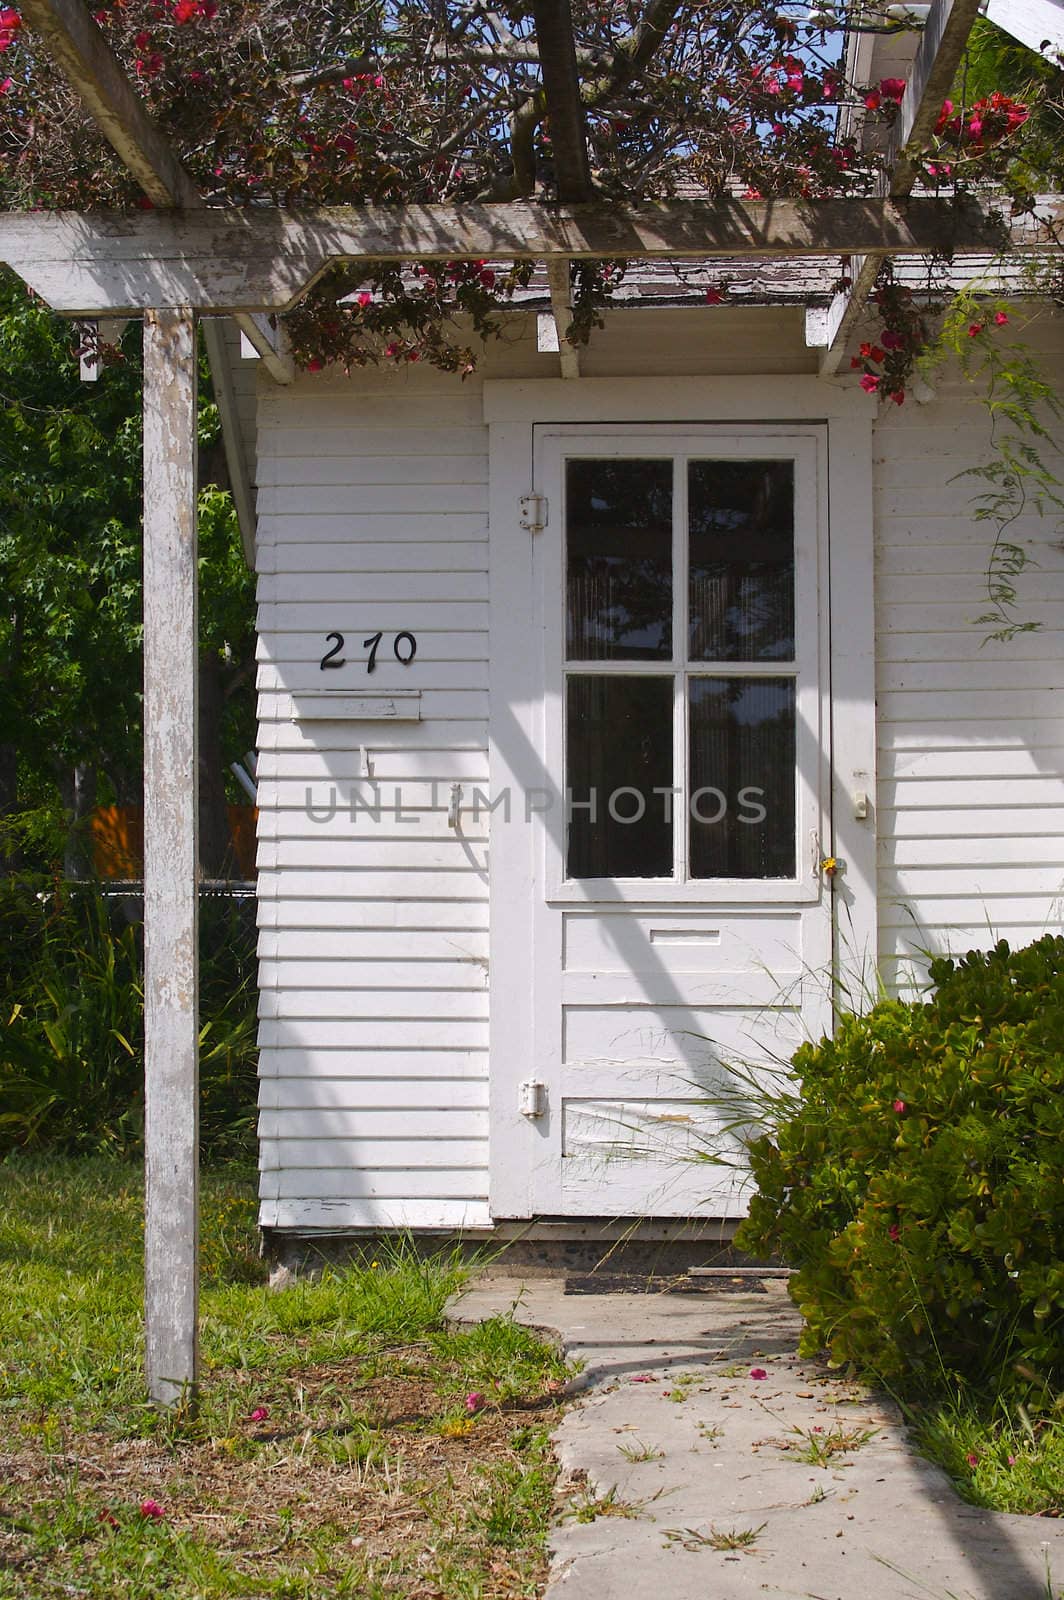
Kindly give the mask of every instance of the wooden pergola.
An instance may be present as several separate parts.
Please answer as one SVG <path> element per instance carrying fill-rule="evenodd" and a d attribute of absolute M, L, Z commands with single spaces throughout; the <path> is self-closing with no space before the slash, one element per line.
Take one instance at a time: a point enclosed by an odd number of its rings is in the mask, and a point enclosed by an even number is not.
<path fill-rule="evenodd" d="M 279 319 L 333 263 L 366 260 L 529 258 L 547 264 L 563 376 L 578 376 L 578 356 L 565 337 L 570 321 L 568 264 L 577 258 L 856 257 L 853 285 L 821 320 L 821 373 L 834 374 L 882 259 L 893 255 L 1035 253 L 1055 249 L 1060 201 L 1048 201 L 1042 218 L 1007 221 L 988 203 L 910 196 L 938 112 L 959 63 L 981 0 L 934 0 L 896 124 L 879 195 L 861 199 L 688 201 L 618 207 L 596 203 L 591 186 L 567 0 L 536 0 L 533 10 L 559 180 L 559 203 L 337 208 L 306 211 L 208 209 L 171 147 L 159 133 L 82 0 L 22 0 L 22 10 L 156 210 L 132 214 L 8 213 L 0 217 L 0 257 L 56 311 L 78 318 L 144 318 L 144 594 L 146 1365 L 149 1396 L 161 1405 L 187 1398 L 197 1382 L 198 1232 L 196 330 L 201 319 L 225 433 L 227 459 L 246 549 L 253 554 L 252 476 L 240 442 L 220 316 L 232 317 L 278 383 L 290 382 L 295 374 Z"/>

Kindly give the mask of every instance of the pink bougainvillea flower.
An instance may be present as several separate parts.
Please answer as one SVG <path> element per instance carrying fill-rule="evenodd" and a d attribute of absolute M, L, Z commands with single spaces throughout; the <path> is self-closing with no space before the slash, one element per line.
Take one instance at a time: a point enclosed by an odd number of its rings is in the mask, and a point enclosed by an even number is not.
<path fill-rule="evenodd" d="M 259 1423 L 267 1420 L 270 1415 L 269 1407 L 260 1405 L 253 1409 L 249 1416 L 249 1420 L 254 1423 Z"/>
<path fill-rule="evenodd" d="M 110 1526 L 115 1527 L 119 1525 L 117 1519 L 109 1508 L 106 1507 L 97 1514 L 97 1522 Z"/>
<path fill-rule="evenodd" d="M 648 1373 L 637 1374 L 632 1376 L 630 1381 L 634 1383 L 651 1383 L 656 1381 L 655 1375 Z"/>
<path fill-rule="evenodd" d="M 966 1460 L 969 1467 L 974 1469 L 979 1464 L 979 1456 L 973 1453 L 969 1453 L 966 1457 Z"/>
<path fill-rule="evenodd" d="M 899 389 L 891 392 L 889 397 L 893 403 L 899 406 L 903 404 L 905 399 L 905 391 Z"/>
<path fill-rule="evenodd" d="M 174 19 L 180 26 L 192 22 L 200 13 L 199 0 L 177 0 L 174 10 Z"/>
<path fill-rule="evenodd" d="M 372 302 L 373 297 L 371 292 L 367 291 L 360 291 L 357 297 L 357 302 L 360 307 L 364 309 L 369 306 Z"/>
<path fill-rule="evenodd" d="M 489 268 L 483 268 L 478 275 L 478 281 L 482 287 L 489 290 L 493 288 L 495 284 L 495 272 Z"/>
<path fill-rule="evenodd" d="M 322 370 L 324 363 L 319 357 L 312 357 L 306 364 L 306 370 L 310 372 L 317 372 Z"/>
<path fill-rule="evenodd" d="M 874 111 L 880 108 L 882 96 L 876 91 L 872 91 L 864 97 L 864 104 L 867 110 Z"/>
<path fill-rule="evenodd" d="M 158 52 L 154 52 L 146 57 L 137 59 L 135 64 L 137 75 L 142 78 L 151 79 L 157 76 L 161 72 L 163 65 L 163 58 Z"/>
<path fill-rule="evenodd" d="M 1007 313 L 1003 311 L 999 311 L 995 313 L 993 318 L 995 325 L 1002 326 L 1008 323 L 1009 317 Z"/>
<path fill-rule="evenodd" d="M 886 78 L 880 81 L 879 89 L 883 98 L 896 103 L 900 103 L 904 96 L 906 87 L 906 80 L 899 78 Z"/>
<path fill-rule="evenodd" d="M 705 294 L 705 300 L 707 304 L 716 305 L 723 303 L 725 296 L 718 288 L 711 287 L 706 289 Z"/>
<path fill-rule="evenodd" d="M 904 347 L 905 341 L 904 335 L 891 329 L 884 329 L 880 337 L 880 342 L 885 350 L 896 350 Z"/>
<path fill-rule="evenodd" d="M 1015 1465 L 1016 1460 L 1015 1456 L 1011 1454 L 1007 1456 L 1007 1465 L 1011 1467 Z"/>
<path fill-rule="evenodd" d="M 10 92 L 13 85 L 13 80 L 10 76 L 0 81 L 0 95 L 5 95 Z"/>
<path fill-rule="evenodd" d="M 465 1408 L 470 1414 L 474 1414 L 482 1410 L 485 1404 L 485 1397 L 482 1392 L 475 1391 L 467 1394 L 465 1398 Z"/>
<path fill-rule="evenodd" d="M 155 1521 L 163 1520 L 166 1515 L 164 1508 L 154 1499 L 149 1498 L 142 1502 L 139 1509 L 141 1517 L 146 1520 Z"/>
<path fill-rule="evenodd" d="M 954 103 L 948 99 L 944 101 L 934 128 L 935 135 L 941 134 L 954 111 Z"/>
<path fill-rule="evenodd" d="M 981 119 L 977 117 L 970 118 L 968 126 L 968 133 L 971 139 L 976 140 L 981 139 L 983 132 L 983 124 Z"/>
<path fill-rule="evenodd" d="M 860 387 L 866 392 L 871 394 L 877 391 L 881 382 L 881 377 L 877 375 L 865 373 L 860 380 Z"/>
<path fill-rule="evenodd" d="M 906 1102 L 901 1099 L 895 1099 L 893 1103 L 893 1110 L 899 1115 L 904 1113 L 907 1109 Z"/>
<path fill-rule="evenodd" d="M 888 1230 L 889 1236 L 894 1243 L 900 1241 L 901 1231 L 900 1226 L 895 1223 L 890 1226 Z"/>
<path fill-rule="evenodd" d="M 759 1381 L 767 1379 L 768 1375 L 766 1370 L 759 1367 L 751 1368 L 749 1375 L 751 1379 Z"/>
<path fill-rule="evenodd" d="M 968 326 L 968 337 L 974 338 L 980 335 L 984 329 L 984 324 L 980 323 L 974 323 Z"/>
<path fill-rule="evenodd" d="M 142 52 L 147 51 L 151 43 L 151 36 L 149 32 L 145 30 L 141 30 L 135 36 L 134 41 L 134 45 L 137 51 Z"/>

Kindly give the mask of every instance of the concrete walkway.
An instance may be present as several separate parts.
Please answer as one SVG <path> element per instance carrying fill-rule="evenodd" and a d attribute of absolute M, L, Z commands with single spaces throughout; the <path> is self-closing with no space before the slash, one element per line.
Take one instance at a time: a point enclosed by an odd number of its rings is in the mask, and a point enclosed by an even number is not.
<path fill-rule="evenodd" d="M 551 1539 L 552 1571 L 546 1600 L 927 1600 L 1059 1600 L 1064 1594 L 1064 1522 L 985 1512 L 961 1502 L 943 1473 L 910 1452 L 895 1408 L 797 1358 L 798 1319 L 782 1283 L 768 1281 L 762 1293 L 566 1295 L 562 1278 L 530 1280 L 479 1278 L 456 1304 L 456 1316 L 470 1321 L 516 1309 L 518 1320 L 557 1333 L 569 1358 L 584 1363 L 584 1389 L 554 1439 L 563 1468 L 561 1515 Z"/>

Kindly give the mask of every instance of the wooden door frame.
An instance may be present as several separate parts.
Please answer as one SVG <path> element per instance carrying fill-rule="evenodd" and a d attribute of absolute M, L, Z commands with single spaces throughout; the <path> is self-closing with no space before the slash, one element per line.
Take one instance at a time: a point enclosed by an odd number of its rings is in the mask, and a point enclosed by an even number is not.
<path fill-rule="evenodd" d="M 490 1207 L 494 1219 L 531 1217 L 539 1139 L 544 1162 L 550 1159 L 546 1129 L 521 1113 L 519 1101 L 527 1041 L 533 1036 L 535 949 L 533 828 L 526 825 L 526 798 L 546 786 L 538 754 L 543 749 L 542 703 L 531 699 L 542 626 L 533 577 L 533 540 L 543 535 L 522 525 L 522 498 L 543 491 L 534 481 L 534 424 L 599 424 L 826 425 L 827 436 L 828 573 L 820 604 L 829 604 L 828 635 L 832 762 L 831 837 L 824 849 L 845 864 L 834 884 L 836 979 L 842 1004 L 857 1006 L 873 991 L 877 952 L 875 663 L 873 573 L 872 440 L 876 403 L 856 389 L 829 387 L 814 377 L 665 378 L 488 381 L 484 388 L 485 417 L 489 427 L 490 608 L 489 774 L 491 799 L 490 920 L 492 953 L 502 945 L 528 951 L 528 982 L 518 985 L 491 962 L 489 1046 Z"/>

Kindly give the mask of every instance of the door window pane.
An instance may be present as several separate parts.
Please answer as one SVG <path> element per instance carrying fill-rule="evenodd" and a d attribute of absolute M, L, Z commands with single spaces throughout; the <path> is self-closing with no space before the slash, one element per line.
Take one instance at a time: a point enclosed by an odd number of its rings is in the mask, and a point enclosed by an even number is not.
<path fill-rule="evenodd" d="M 795 682 L 789 678 L 692 678 L 689 697 L 690 779 L 689 813 L 690 873 L 693 878 L 729 878 L 752 879 L 790 878 L 795 875 Z"/>
<path fill-rule="evenodd" d="M 672 460 L 578 459 L 567 461 L 567 653 L 569 660 L 670 660 L 672 653 Z"/>
<path fill-rule="evenodd" d="M 673 783 L 673 681 L 672 677 L 582 676 L 569 677 L 567 689 L 567 762 L 568 782 L 567 875 L 572 878 L 630 878 L 671 877 L 673 873 L 672 809 L 667 791 Z"/>
<path fill-rule="evenodd" d="M 787 661 L 794 659 L 794 467 L 790 460 L 703 460 L 689 463 L 689 648 L 692 661 Z"/>

